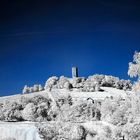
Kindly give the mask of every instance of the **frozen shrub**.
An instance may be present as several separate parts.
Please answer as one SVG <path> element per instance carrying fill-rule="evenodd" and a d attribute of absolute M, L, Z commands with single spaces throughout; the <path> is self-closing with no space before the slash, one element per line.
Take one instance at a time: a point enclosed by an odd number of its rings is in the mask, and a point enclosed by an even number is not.
<path fill-rule="evenodd" d="M 69 95 L 67 96 L 59 96 L 56 100 L 57 103 L 59 107 L 60 107 L 65 104 L 72 105 L 73 104 L 73 100 L 71 96 Z"/>
<path fill-rule="evenodd" d="M 101 83 L 102 86 L 113 87 L 115 87 L 115 83 L 120 80 L 119 79 L 119 78 L 111 76 L 106 76 L 105 74 L 105 76 Z"/>
<path fill-rule="evenodd" d="M 86 79 L 84 78 L 75 77 L 74 79 L 73 77 L 72 86 L 75 88 L 83 88 L 84 84 L 84 83 Z"/>
<path fill-rule="evenodd" d="M 3 109 L 3 104 L 0 104 L 0 120 L 4 120 L 4 116 Z"/>
<path fill-rule="evenodd" d="M 23 111 L 22 105 L 15 102 L 6 102 L 8 103 L 4 103 L 2 110 L 3 116 L 4 121 L 22 121 L 23 119 L 21 113 L 22 109 Z"/>
<path fill-rule="evenodd" d="M 48 113 L 50 109 L 50 107 L 51 101 L 44 97 L 40 95 L 34 97 L 33 98 L 22 100 L 22 105 L 23 103 L 24 108 L 22 112 L 22 115 L 25 120 L 32 121 L 45 121 L 50 120 L 50 117 Z"/>
<path fill-rule="evenodd" d="M 90 104 L 84 103 L 80 102 L 82 103 L 75 104 L 68 108 L 64 115 L 67 120 L 70 120 L 76 122 L 82 122 L 86 120 L 100 120 L 101 116 L 100 110 L 93 105 L 95 104 Z"/>
<path fill-rule="evenodd" d="M 66 89 L 71 87 L 71 85 L 68 79 L 69 78 L 67 78 L 63 76 L 62 75 L 59 79 L 58 84 L 57 82 L 57 86 L 59 89 L 63 89 L 66 88 Z"/>
<path fill-rule="evenodd" d="M 39 83 L 39 91 L 42 91 L 44 89 Z"/>
<path fill-rule="evenodd" d="M 96 74 L 92 76 L 89 76 L 88 79 L 92 80 L 90 81 L 95 81 L 99 84 L 101 84 L 102 81 L 105 77 L 105 75 L 100 75 Z"/>
<path fill-rule="evenodd" d="M 112 140 L 112 131 L 110 127 L 108 126 L 104 126 L 103 131 L 104 129 L 104 131 L 100 137 L 102 138 L 100 139 L 107 140 Z"/>
<path fill-rule="evenodd" d="M 120 126 L 118 126 L 113 130 L 112 135 L 112 139 L 114 140 L 118 140 L 123 136 L 122 131 L 123 128 Z"/>
<path fill-rule="evenodd" d="M 39 84 L 40 85 L 35 84 L 33 87 L 29 87 L 26 85 L 25 84 L 24 88 L 22 92 L 23 94 L 36 92 L 44 90 L 43 89 L 43 87 Z"/>
<path fill-rule="evenodd" d="M 48 99 L 40 95 L 38 95 L 34 97 L 29 99 L 28 102 L 31 102 L 35 104 L 36 105 L 40 104 L 44 102 L 48 103 L 48 105 L 49 105 L 51 101 Z"/>
<path fill-rule="evenodd" d="M 29 93 L 33 93 L 34 92 L 34 88 L 33 87 L 29 87 Z"/>
<path fill-rule="evenodd" d="M 111 121 L 111 117 L 112 117 L 114 112 L 117 110 L 118 104 L 117 102 L 113 101 L 110 99 L 105 99 L 102 103 L 101 108 L 101 112 L 102 116 L 101 114 L 102 120 L 104 120 L 110 122 Z"/>
<path fill-rule="evenodd" d="M 70 90 L 72 88 L 72 84 L 69 82 L 65 82 L 64 84 L 64 88 L 68 90 Z"/>
<path fill-rule="evenodd" d="M 39 90 L 39 85 L 35 84 L 33 87 L 33 91 L 36 92 L 40 91 Z"/>
<path fill-rule="evenodd" d="M 111 118 L 111 123 L 115 125 L 123 125 L 127 123 L 128 119 L 127 116 L 128 118 L 127 113 L 127 109 L 129 109 L 125 106 L 121 106 L 118 108 L 117 109 L 113 114 Z"/>
<path fill-rule="evenodd" d="M 42 124 L 37 126 L 38 127 L 38 131 L 41 136 L 42 139 L 43 137 L 43 140 L 51 140 L 55 138 L 59 135 L 59 129 L 57 124 L 53 124 L 53 125 L 48 123 L 46 126 L 46 124 Z"/>
<path fill-rule="evenodd" d="M 131 90 L 132 88 L 132 84 L 130 80 L 122 80 L 123 82 L 123 90 Z"/>
<path fill-rule="evenodd" d="M 44 88 L 50 90 L 57 84 L 58 78 L 59 77 L 54 76 L 52 77 L 51 77 L 46 81 L 45 86 Z"/>
<path fill-rule="evenodd" d="M 83 126 L 72 123 L 58 122 L 53 122 L 55 123 L 50 123 L 38 125 L 37 127 L 40 135 L 43 140 L 63 140 L 61 139 L 66 140 L 80 140 L 85 139 L 86 135 L 86 131 L 84 127 Z"/>
<path fill-rule="evenodd" d="M 135 93 L 139 95 L 140 93 L 140 81 L 136 82 L 133 84 L 133 85 L 132 89 Z"/>
<path fill-rule="evenodd" d="M 79 140 L 87 138 L 86 137 L 86 131 L 84 127 L 79 125 L 75 125 L 72 129 L 72 133 L 71 138 L 73 140 Z"/>
<path fill-rule="evenodd" d="M 26 94 L 30 92 L 30 88 L 26 85 L 25 85 L 22 92 L 24 94 Z"/>
<path fill-rule="evenodd" d="M 97 81 L 92 81 L 89 79 L 87 79 L 84 84 L 83 91 L 90 92 L 99 91 L 100 90 L 100 86 L 99 83 L 95 82 Z"/>
<path fill-rule="evenodd" d="M 129 65 L 128 75 L 131 77 L 138 77 L 139 79 L 140 75 L 140 52 L 135 52 L 134 56 L 133 57 L 133 62 L 130 62 Z"/>
<path fill-rule="evenodd" d="M 123 132 L 123 133 L 125 137 L 125 139 L 130 140 L 139 140 L 140 138 L 140 123 L 138 122 L 134 122 L 136 123 L 129 123 L 124 127 Z"/>
<path fill-rule="evenodd" d="M 23 120 L 34 121 L 36 116 L 35 117 L 36 110 L 36 106 L 32 103 L 28 103 L 25 107 L 22 112 L 22 117 L 25 119 Z"/>

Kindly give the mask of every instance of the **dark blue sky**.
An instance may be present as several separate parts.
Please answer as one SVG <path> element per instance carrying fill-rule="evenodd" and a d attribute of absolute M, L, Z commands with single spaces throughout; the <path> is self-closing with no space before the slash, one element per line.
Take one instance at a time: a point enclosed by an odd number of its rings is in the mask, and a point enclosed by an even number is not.
<path fill-rule="evenodd" d="M 1 0 L 0 3 L 0 96 L 20 93 L 24 85 L 26 84 L 30 86 L 37 83 L 44 84 L 48 77 L 54 75 L 58 76 L 63 75 L 71 77 L 71 67 L 76 65 L 79 69 L 79 76 L 88 76 L 96 73 L 113 75 L 121 78 L 128 79 L 127 73 L 128 67 L 128 62 L 132 61 L 132 57 L 135 50 L 140 51 L 140 4 L 139 0 L 41 0 L 35 1 L 27 0 L 29 1 L 15 0 Z"/>

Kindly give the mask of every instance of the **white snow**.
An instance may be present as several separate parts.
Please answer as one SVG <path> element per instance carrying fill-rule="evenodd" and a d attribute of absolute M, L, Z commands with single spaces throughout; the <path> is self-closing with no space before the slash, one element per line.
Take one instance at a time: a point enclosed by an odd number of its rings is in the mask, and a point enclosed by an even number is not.
<path fill-rule="evenodd" d="M 117 127 L 113 125 L 104 121 L 88 121 L 84 123 L 83 124 L 84 128 L 87 128 L 85 129 L 91 132 L 95 132 L 99 135 L 102 135 L 100 134 L 104 133 L 104 127 L 107 126 L 112 130 L 113 130 Z"/>
<path fill-rule="evenodd" d="M 6 139 L 15 140 L 41 140 L 41 138 L 40 138 L 34 123 L 24 122 L 25 123 L 18 122 L 20 123 L 16 122 L 12 123 L 13 122 L 7 123 L 9 122 L 0 122 L 0 140 L 8 140 Z"/>
<path fill-rule="evenodd" d="M 90 97 L 94 99 L 101 99 L 101 100 L 106 98 L 107 97 L 114 96 L 118 97 L 116 96 L 122 96 L 124 99 L 127 94 L 131 94 L 132 92 L 133 91 L 128 91 L 120 90 L 115 88 L 109 87 L 102 87 L 100 88 L 104 90 L 103 92 L 98 91 L 96 92 L 88 92 L 70 91 L 62 89 L 56 89 L 50 92 L 50 91 L 45 90 L 38 92 L 31 93 L 27 94 L 20 94 L 9 96 L 0 97 L 0 102 L 2 102 L 6 100 L 10 100 L 8 99 L 15 101 L 13 100 L 19 101 L 17 100 L 23 96 L 24 97 L 26 97 L 31 98 L 37 96 L 37 95 L 41 95 L 45 97 L 47 97 L 54 98 L 51 96 L 64 96 L 71 95 L 73 98 L 86 99 Z"/>

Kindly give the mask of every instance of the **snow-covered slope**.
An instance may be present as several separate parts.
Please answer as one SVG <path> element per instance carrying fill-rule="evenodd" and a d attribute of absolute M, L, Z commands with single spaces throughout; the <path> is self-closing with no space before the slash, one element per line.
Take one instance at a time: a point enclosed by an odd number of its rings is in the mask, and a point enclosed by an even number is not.
<path fill-rule="evenodd" d="M 85 99 L 91 97 L 93 99 L 102 99 L 100 100 L 107 98 L 105 97 L 115 96 L 113 97 L 122 96 L 124 99 L 125 97 L 128 93 L 132 93 L 132 91 L 128 91 L 120 90 L 115 88 L 109 87 L 102 87 L 100 88 L 104 91 L 100 92 L 102 91 L 92 92 L 84 92 L 74 91 L 70 91 L 63 89 L 58 89 L 54 90 L 51 92 L 50 92 L 46 90 L 38 92 L 31 93 L 27 94 L 20 94 L 9 96 L 0 97 L 0 102 L 4 102 L 6 100 L 14 100 L 18 101 L 18 99 L 22 98 L 20 97 L 25 97 L 26 99 L 26 97 L 30 98 L 34 97 L 38 95 L 43 95 L 41 96 L 47 97 L 53 95 L 54 97 L 57 96 L 64 96 L 68 94 L 72 96 L 74 98 Z"/>
<path fill-rule="evenodd" d="M 56 96 L 56 98 L 59 96 L 64 96 L 71 95 L 73 99 L 80 100 L 85 100 L 90 97 L 95 100 L 97 99 L 102 100 L 106 98 L 107 97 L 116 96 L 114 97 L 120 96 L 124 98 L 128 93 L 132 93 L 131 91 L 127 91 L 121 90 L 115 88 L 107 87 L 102 87 L 100 88 L 104 91 L 90 92 L 82 92 L 74 90 L 72 91 L 61 89 L 56 89 L 51 91 L 51 92 L 46 90 L 38 92 L 36 92 L 28 94 L 21 94 L 10 96 L 0 97 L 0 103 L 4 102 L 8 100 L 15 101 L 20 101 L 21 98 L 32 98 L 38 95 L 42 95 L 42 96 L 51 98 L 55 99 Z M 27 122 L 0 122 L 0 140 L 7 140 L 9 137 L 9 140 L 41 140 L 37 131 L 37 128 L 35 127 L 35 123 Z M 83 124 L 84 127 L 90 131 L 95 131 L 99 134 L 103 132 L 103 131 L 100 130 L 103 130 L 104 126 L 108 126 L 112 129 L 115 127 L 105 122 L 99 121 L 97 122 L 87 122 Z"/>
<path fill-rule="evenodd" d="M 0 122 L 0 140 L 41 140 L 41 138 L 40 138 L 34 123 L 28 122 L 23 122 L 25 123 L 19 122 L 21 123 L 17 122 L 15 123 L 10 122 L 12 123 L 4 122 Z"/>

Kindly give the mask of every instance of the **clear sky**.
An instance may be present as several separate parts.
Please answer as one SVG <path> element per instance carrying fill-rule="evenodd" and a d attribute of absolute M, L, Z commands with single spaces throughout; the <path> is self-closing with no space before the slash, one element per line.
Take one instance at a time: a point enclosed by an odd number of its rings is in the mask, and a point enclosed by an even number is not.
<path fill-rule="evenodd" d="M 0 96 L 20 93 L 24 85 L 26 84 L 30 86 L 37 83 L 44 84 L 48 77 L 54 75 L 58 76 L 63 75 L 71 77 L 71 67 L 76 65 L 79 69 L 79 75 L 85 77 L 96 73 L 101 74 L 113 75 L 124 79 L 128 79 L 127 73 L 128 67 L 128 62 L 132 61 L 132 57 L 135 50 L 140 51 L 140 2 L 137 0 L 37 0 L 27 0 L 2 0 L 0 3 Z"/>

